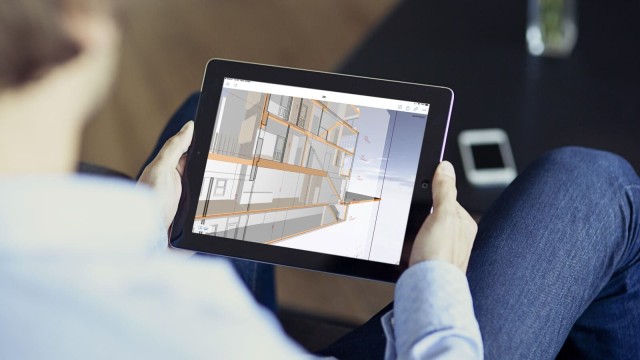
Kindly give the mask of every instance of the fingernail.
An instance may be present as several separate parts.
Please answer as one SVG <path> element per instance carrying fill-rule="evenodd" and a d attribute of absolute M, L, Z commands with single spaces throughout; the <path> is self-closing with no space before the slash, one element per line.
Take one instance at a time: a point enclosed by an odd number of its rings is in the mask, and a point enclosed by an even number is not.
<path fill-rule="evenodd" d="M 194 126 L 194 124 L 193 120 L 192 120 L 188 121 L 188 122 L 184 124 L 182 129 L 185 130 L 189 128 Z"/>
<path fill-rule="evenodd" d="M 439 166 L 438 170 L 442 172 L 442 174 L 446 175 L 454 179 L 456 178 L 456 176 L 455 171 L 453 166 L 450 162 L 446 161 L 442 161 Z"/>

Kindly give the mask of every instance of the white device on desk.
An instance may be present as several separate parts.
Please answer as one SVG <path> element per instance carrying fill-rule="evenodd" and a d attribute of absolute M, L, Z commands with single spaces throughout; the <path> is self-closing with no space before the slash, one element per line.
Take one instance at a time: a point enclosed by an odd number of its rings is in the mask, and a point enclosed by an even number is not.
<path fill-rule="evenodd" d="M 507 135 L 504 130 L 495 128 L 496 129 L 484 129 L 466 130 L 461 132 L 458 137 L 458 143 L 466 176 L 470 183 L 477 186 L 506 186 L 516 177 L 517 173 L 513 156 Z"/>

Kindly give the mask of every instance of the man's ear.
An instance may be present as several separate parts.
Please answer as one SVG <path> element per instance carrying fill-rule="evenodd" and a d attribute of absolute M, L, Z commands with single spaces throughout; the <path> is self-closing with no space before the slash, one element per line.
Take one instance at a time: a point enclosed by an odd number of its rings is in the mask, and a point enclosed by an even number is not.
<path fill-rule="evenodd" d="M 82 52 L 95 48 L 106 47 L 113 47 L 114 43 L 119 43 L 119 32 L 115 21 L 108 11 L 95 10 L 91 9 L 74 9 L 65 11 L 61 16 L 63 17 L 63 23 L 70 38 L 74 40 Z"/>
<path fill-rule="evenodd" d="M 50 94 L 60 94 L 54 96 L 60 106 L 64 106 L 69 118 L 75 118 L 84 125 L 92 116 L 106 98 L 115 75 L 120 43 L 120 34 L 115 22 L 108 13 L 76 10 L 67 12 L 63 14 L 64 25 L 70 38 L 78 44 L 79 52 L 76 56 L 50 70 L 40 82 L 42 89 Z"/>

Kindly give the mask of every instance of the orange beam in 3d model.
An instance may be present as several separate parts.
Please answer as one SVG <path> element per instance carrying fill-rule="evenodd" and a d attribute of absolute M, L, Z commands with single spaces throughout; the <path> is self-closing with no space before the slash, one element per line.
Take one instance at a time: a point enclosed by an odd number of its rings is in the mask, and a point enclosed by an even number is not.
<path fill-rule="evenodd" d="M 257 159 L 256 164 L 257 167 L 267 168 L 284 171 L 307 174 L 317 176 L 326 177 L 329 175 L 326 171 L 294 165 L 288 164 L 266 159 Z M 208 160 L 213 160 L 231 163 L 235 163 L 244 165 L 253 166 L 253 160 L 218 154 L 219 153 L 208 153 Z"/>
<path fill-rule="evenodd" d="M 329 203 L 323 203 L 319 204 L 302 205 L 272 208 L 243 211 L 229 212 L 224 213 L 214 214 L 203 216 L 196 216 L 194 220 L 201 220 L 225 217 L 238 216 L 255 214 L 281 211 L 294 210 L 306 208 L 319 207 L 323 207 L 329 205 Z"/>

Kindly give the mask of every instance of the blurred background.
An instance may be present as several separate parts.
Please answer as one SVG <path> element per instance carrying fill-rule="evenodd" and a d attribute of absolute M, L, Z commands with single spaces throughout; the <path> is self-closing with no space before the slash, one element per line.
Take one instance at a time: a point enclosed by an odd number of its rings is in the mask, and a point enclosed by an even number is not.
<path fill-rule="evenodd" d="M 317 1 L 275 0 L 271 1 L 243 0 L 136 0 L 120 3 L 123 22 L 123 48 L 120 68 L 111 97 L 98 117 L 87 129 L 82 154 L 83 160 L 113 168 L 134 177 L 152 149 L 160 132 L 170 116 L 187 96 L 200 88 L 205 66 L 208 60 L 214 57 L 326 71 L 335 71 L 343 60 L 396 4 L 397 0 L 329 0 Z"/>
<path fill-rule="evenodd" d="M 112 95 L 95 121 L 87 129 L 82 154 L 83 160 L 135 176 L 154 145 L 163 126 L 182 101 L 200 86 L 206 60 L 215 57 L 446 86 L 456 92 L 445 158 L 453 162 L 458 176 L 458 200 L 478 218 L 502 192 L 507 184 L 477 186 L 466 178 L 457 137 L 464 130 L 498 128 L 508 135 L 518 173 L 544 152 L 563 146 L 586 146 L 622 154 L 638 172 L 640 165 L 640 71 L 639 1 L 613 0 L 605 2 L 593 0 L 498 0 L 487 3 L 469 0 L 273 0 L 267 1 L 245 0 L 137 0 L 123 3 L 124 41 L 120 70 Z M 392 299 L 393 285 L 286 268 L 277 268 L 278 298 L 285 327 L 313 350 L 373 315 Z M 301 323 L 318 321 L 327 325 L 319 331 L 301 330 Z"/>

